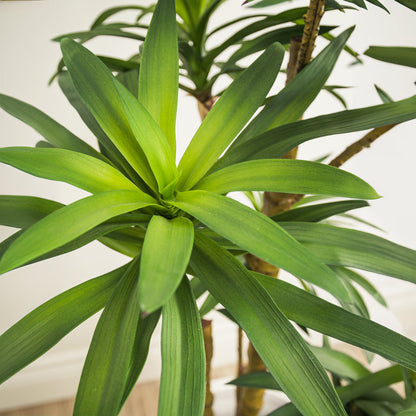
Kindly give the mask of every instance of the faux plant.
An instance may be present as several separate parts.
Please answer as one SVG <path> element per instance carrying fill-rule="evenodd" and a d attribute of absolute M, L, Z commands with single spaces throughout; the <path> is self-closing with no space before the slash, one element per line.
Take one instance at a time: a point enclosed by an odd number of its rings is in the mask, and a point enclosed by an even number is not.
<path fill-rule="evenodd" d="M 292 403 L 275 414 L 298 411 L 304 415 L 347 415 L 344 405 L 354 398 L 335 389 L 324 368 L 329 363 L 318 349 L 311 349 L 290 321 L 381 355 L 409 370 L 416 371 L 415 342 L 348 310 L 355 301 L 350 282 L 360 278 L 344 267 L 359 268 L 415 282 L 416 252 L 368 233 L 317 223 L 321 219 L 366 205 L 365 199 L 379 198 L 375 190 L 359 177 L 322 163 L 281 159 L 288 151 L 308 140 L 333 134 L 375 128 L 416 118 L 416 96 L 400 101 L 297 121 L 324 85 L 353 29 L 340 34 L 275 97 L 265 100 L 280 70 L 285 48 L 274 42 L 227 88 L 204 119 L 177 167 L 175 163 L 175 129 L 179 66 L 175 3 L 171 0 L 160 0 L 155 8 L 142 51 L 136 83 L 131 76 L 115 78 L 106 65 L 83 46 L 67 38 L 60 41 L 66 72 L 60 75 L 61 88 L 100 142 L 99 152 L 39 110 L 14 98 L 0 95 L 0 107 L 33 127 L 46 139 L 33 148 L 17 147 L 0 149 L 0 161 L 39 177 L 66 182 L 92 194 L 66 206 L 57 202 L 30 196 L 1 196 L 0 217 L 2 224 L 22 229 L 0 244 L 0 273 L 83 247 L 94 239 L 132 258 L 125 266 L 88 281 L 61 294 L 37 308 L 0 336 L 0 378 L 3 382 L 56 344 L 62 337 L 99 310 L 103 309 L 83 369 L 74 408 L 74 415 L 118 415 L 144 366 L 153 330 L 162 315 L 162 364 L 159 415 L 203 415 L 205 398 L 205 357 L 200 316 L 195 300 L 205 290 L 226 309 L 226 313 L 242 327 L 267 366 L 269 382 L 285 391 Z M 355 198 L 351 200 L 294 209 L 286 214 L 270 218 L 226 196 L 231 191 L 265 191 Z M 237 257 L 245 253 L 252 254 L 335 296 L 343 307 L 336 306 L 290 284 L 248 270 Z M 412 405 L 412 372 L 407 372 L 408 399 L 401 408 Z M 353 379 L 350 374 L 344 375 L 329 367 L 338 376 Z"/>

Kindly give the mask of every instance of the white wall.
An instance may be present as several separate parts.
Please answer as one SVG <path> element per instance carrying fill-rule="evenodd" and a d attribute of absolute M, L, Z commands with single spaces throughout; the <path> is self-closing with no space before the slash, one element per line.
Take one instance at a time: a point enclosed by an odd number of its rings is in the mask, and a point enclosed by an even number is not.
<path fill-rule="evenodd" d="M 67 32 L 85 29 L 102 9 L 121 3 L 115 0 L 44 0 L 0 2 L 0 92 L 14 96 L 35 105 L 93 144 L 94 140 L 60 93 L 56 83 L 49 87 L 45 86 L 60 57 L 58 45 L 49 40 L 55 36 Z M 416 122 L 409 122 L 396 128 L 346 165 L 347 169 L 366 179 L 384 198 L 372 203 L 372 208 L 362 211 L 365 218 L 375 222 L 386 230 L 390 239 L 416 249 L 415 226 L 413 215 L 415 202 L 414 187 L 415 169 L 413 160 L 416 149 L 415 136 Z M 82 250 L 8 273 L 0 278 L 0 333 L 42 302 L 82 281 L 108 271 L 125 262 L 124 258 L 97 244 L 91 244 Z M 0 387 L 0 409 L 74 395 L 81 368 L 82 358 L 88 348 L 96 317 L 81 326 L 43 357 Z M 366 66 L 346 67 L 351 58 L 344 55 L 330 84 L 341 84 L 356 87 L 344 92 L 351 107 L 356 107 L 380 103 L 372 84 L 377 83 L 397 100 L 415 94 L 416 71 L 374 61 L 364 58 Z M 368 12 L 328 13 L 325 18 L 326 22 L 338 22 L 345 27 L 355 24 L 357 28 L 350 42 L 362 53 L 371 44 L 414 46 L 416 35 L 415 15 L 391 1 L 385 0 L 392 13 L 388 14 L 370 5 Z M 69 203 L 84 194 L 69 186 L 37 179 L 6 166 L 0 166 L 1 183 L 0 190 L 1 194 L 21 194 L 34 195 Z M 416 293 L 410 284 L 382 277 L 374 277 L 381 289 L 387 296 L 403 327 L 416 340 L 416 327 L 411 318 L 412 298 Z M 32 146 L 40 137 L 31 129 L 0 111 L 1 146 L 27 145 Z M 188 96 L 181 95 L 178 128 L 179 148 L 183 149 L 198 124 L 198 116 L 193 102 Z M 310 158 L 332 151 L 335 155 L 349 143 L 361 137 L 360 132 L 344 137 L 333 137 L 302 145 L 301 157 Z M 235 337 L 226 321 L 220 319 L 218 326 L 216 365 L 223 365 L 235 359 L 232 354 Z M 126 57 L 134 53 L 135 43 L 127 40 L 107 38 L 90 44 L 98 52 Z M 337 102 L 324 92 L 306 116 L 341 110 Z M 157 336 L 152 345 L 149 361 L 144 373 L 144 379 L 153 379 L 159 376 Z M 220 21 L 240 13 L 241 0 L 229 0 L 218 17 Z M 390 314 L 376 308 L 375 319 L 389 322 L 394 326 L 399 325 Z M 2 239 L 14 231 L 2 226 L 0 233 Z"/>

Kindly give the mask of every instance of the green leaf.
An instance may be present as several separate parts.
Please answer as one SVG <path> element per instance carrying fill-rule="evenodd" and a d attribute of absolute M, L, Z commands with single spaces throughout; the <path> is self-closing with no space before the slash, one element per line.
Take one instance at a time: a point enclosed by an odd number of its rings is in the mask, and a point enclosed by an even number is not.
<path fill-rule="evenodd" d="M 415 0 L 397 0 L 395 1 L 410 9 L 414 11 L 416 11 L 416 5 L 414 1 Z"/>
<path fill-rule="evenodd" d="M 142 251 L 142 258 L 140 268 L 139 292 L 138 292 L 140 308 L 145 312 L 149 313 L 154 311 L 164 305 L 173 294 L 179 285 L 186 270 L 191 254 L 193 243 L 193 223 L 184 217 L 178 217 L 170 220 L 163 217 L 155 215 L 150 221 L 147 229 Z"/>
<path fill-rule="evenodd" d="M 363 130 L 403 122 L 416 118 L 416 95 L 409 98 L 389 104 L 385 104 L 352 110 L 343 111 L 283 125 L 268 131 L 244 143 L 229 150 L 215 167 L 217 169 L 243 161 L 266 158 L 279 158 L 298 145 L 314 138 Z"/>
<path fill-rule="evenodd" d="M 264 159 L 239 163 L 217 171 L 201 180 L 194 188 L 223 194 L 228 192 L 245 190 L 278 192 L 302 194 L 319 194 L 354 198 L 371 199 L 379 197 L 375 190 L 360 178 L 347 172 L 327 165 L 309 161 L 281 159 Z"/>
<path fill-rule="evenodd" d="M 208 114 L 197 131 L 182 158 L 179 167 L 181 174 L 178 187 L 183 190 L 190 189 L 195 183 L 199 181 L 239 132 L 262 103 L 277 76 L 285 52 L 281 45 L 275 44 L 270 47 L 246 70 L 230 85 Z M 257 75 L 261 73 L 261 78 Z"/>
<path fill-rule="evenodd" d="M 288 221 L 318 222 L 331 217 L 335 215 L 342 214 L 350 210 L 370 206 L 366 201 L 354 200 L 345 200 L 343 201 L 339 201 L 319 204 L 295 208 L 289 210 L 271 217 L 275 222 Z"/>
<path fill-rule="evenodd" d="M 291 82 L 286 85 L 284 89 L 265 105 L 264 109 L 253 119 L 236 140 L 231 147 L 232 148 L 272 128 L 298 120 L 316 97 L 328 79 L 353 29 L 352 28 L 345 31 L 333 41 L 296 76 Z"/>
<path fill-rule="evenodd" d="M 162 0 L 157 3 L 144 43 L 140 68 L 139 89 L 139 100 L 149 112 L 161 128 L 167 139 L 174 155 L 176 146 L 175 131 L 178 90 L 178 50 L 176 17 L 174 0 Z"/>
<path fill-rule="evenodd" d="M 83 368 L 74 406 L 74 416 L 88 415 L 105 416 L 118 415 L 128 378 L 128 372 L 131 361 L 140 312 L 137 300 L 137 290 L 139 258 L 136 258 L 124 274 L 107 303 L 96 327 Z"/>
<path fill-rule="evenodd" d="M 383 274 L 416 283 L 416 251 L 399 245 L 377 236 L 365 232 L 333 226 L 328 224 L 292 223 L 279 223 L 284 229 L 326 264 L 337 265 L 357 268 Z"/>
<path fill-rule="evenodd" d="M 68 150 L 55 148 L 47 149 L 24 147 L 10 147 L 0 149 L 0 162 L 7 164 L 24 171 L 32 175 L 47 179 L 65 182 L 92 193 L 96 193 L 113 190 L 121 189 L 138 190 L 138 188 L 117 170 L 110 165 L 95 158 L 84 154 Z"/>
<path fill-rule="evenodd" d="M 187 278 L 185 276 L 178 289 L 162 310 L 162 330 L 161 341 L 162 367 L 158 415 L 163 416 L 167 415 L 174 416 L 202 416 L 205 402 L 205 356 L 202 330 L 199 313 Z"/>
<path fill-rule="evenodd" d="M 141 319 L 139 319 L 137 329 L 135 333 L 135 340 L 129 366 L 127 381 L 122 400 L 120 405 L 120 409 L 122 408 L 129 395 L 134 387 L 146 361 L 150 345 L 151 338 L 159 320 L 161 312 L 157 311 L 152 314 Z"/>
<path fill-rule="evenodd" d="M 394 102 L 394 100 L 382 89 L 376 85 L 374 85 L 379 96 L 383 103 L 385 104 Z"/>
<path fill-rule="evenodd" d="M 326 370 L 336 374 L 341 377 L 355 380 L 364 376 L 370 373 L 363 365 L 345 353 L 324 347 L 309 346 L 313 353 L 322 364 Z"/>
<path fill-rule="evenodd" d="M 120 37 L 142 41 L 145 39 L 143 36 L 133 32 L 128 32 L 115 27 L 109 26 L 101 26 L 90 30 L 77 32 L 67 33 L 56 37 L 52 39 L 53 41 L 60 42 L 66 39 L 77 39 L 83 43 L 94 38 L 98 36 L 111 36 Z"/>
<path fill-rule="evenodd" d="M 61 42 L 61 47 L 66 66 L 78 93 L 92 114 L 109 138 L 130 164 L 149 186 L 153 190 L 158 189 L 155 179 L 145 155 L 140 147 L 127 117 L 119 92 L 117 85 L 121 85 L 116 81 L 111 73 L 103 63 L 89 51 L 80 45 L 66 38 Z"/>
<path fill-rule="evenodd" d="M 64 127 L 42 112 L 34 107 L 24 102 L 8 96 L 0 94 L 0 107 L 13 116 L 30 126 L 40 134 L 50 143 L 54 146 L 86 154 L 104 160 L 103 156 Z"/>
<path fill-rule="evenodd" d="M 278 384 L 273 377 L 271 373 L 264 371 L 260 371 L 262 372 L 257 372 L 244 374 L 233 380 L 227 383 L 228 384 L 237 386 L 254 388 L 276 390 L 281 390 L 281 388 Z"/>
<path fill-rule="evenodd" d="M 204 302 L 201 306 L 199 310 L 199 312 L 202 319 L 207 313 L 208 313 L 214 309 L 218 304 L 218 301 L 209 293 Z"/>
<path fill-rule="evenodd" d="M 118 269 L 83 283 L 68 290 L 53 298 L 32 311 L 0 336 L 0 375 L 0 384 L 6 380 L 43 354 L 60 341 L 63 337 L 88 318 L 104 307 L 116 284 L 128 266 L 124 266 Z"/>
<path fill-rule="evenodd" d="M 321 263 L 270 219 L 264 215 L 245 206 L 234 200 L 212 193 L 204 191 L 191 191 L 178 194 L 173 204 L 193 216 L 217 233 L 251 253 L 278 267 L 285 269 L 296 276 L 309 281 L 340 297 L 348 300 L 348 296 L 343 285 L 339 281 L 335 274 Z"/>
<path fill-rule="evenodd" d="M 370 46 L 364 54 L 375 59 L 386 62 L 416 68 L 416 48 L 412 47 L 401 47 L 395 46 L 391 47 L 377 46 Z"/>
<path fill-rule="evenodd" d="M 238 322 L 249 338 L 271 373 L 282 388 L 304 415 L 345 415 L 345 412 L 326 374 L 301 337 L 271 299 L 246 268 L 228 252 L 222 249 L 210 239 L 204 238 L 197 233 L 195 237 L 195 245 L 191 260 L 191 267 L 213 295 L 231 314 Z"/>
<path fill-rule="evenodd" d="M 107 9 L 98 16 L 91 26 L 91 29 L 95 29 L 94 28 L 101 25 L 106 20 L 110 17 L 117 13 L 127 10 L 139 10 L 143 11 L 147 10 L 147 8 L 142 6 L 134 5 L 129 5 L 125 6 L 120 6 L 114 7 Z"/>
<path fill-rule="evenodd" d="M 53 212 L 29 228 L 17 239 L 12 244 L 0 260 L 0 273 L 4 273 L 18 267 L 71 241 L 90 230 L 99 224 L 115 216 L 157 203 L 149 196 L 139 191 L 122 190 L 105 192 L 93 195 L 80 200 Z"/>
<path fill-rule="evenodd" d="M 334 266 L 330 267 L 339 275 L 341 275 L 345 278 L 350 280 L 356 283 L 360 286 L 378 302 L 383 306 L 388 307 L 387 303 L 382 295 L 367 279 L 355 272 L 346 268 L 338 266 Z"/>
<path fill-rule="evenodd" d="M 142 190 L 146 190 L 146 186 L 142 179 L 138 175 L 115 146 L 100 126 L 82 100 L 76 89 L 68 72 L 64 72 L 59 75 L 58 82 L 61 89 L 69 102 L 78 113 L 81 118 L 86 125 L 96 137 L 99 143 L 102 153 L 106 155 L 122 172 L 126 172 L 126 175 L 134 180 L 135 183 L 139 185 Z"/>
<path fill-rule="evenodd" d="M 0 224 L 6 226 L 18 228 L 25 228 L 31 225 L 45 216 L 58 209 L 64 206 L 58 202 L 37 197 L 28 196 L 6 195 L 0 195 Z"/>
<path fill-rule="evenodd" d="M 320 298 L 281 280 L 255 273 L 255 277 L 263 286 L 287 318 L 301 325 L 321 333 L 359 347 L 371 351 L 411 369 L 416 370 L 414 357 L 416 353 L 416 343 L 405 337 L 389 329 L 367 319 L 351 313 Z"/>
<path fill-rule="evenodd" d="M 159 192 L 164 198 L 169 199 L 173 197 L 173 191 L 178 179 L 178 173 L 171 147 L 160 128 L 147 111 L 133 95 L 121 84 L 116 82 L 115 86 L 118 93 L 128 121 L 137 141 L 144 153 L 148 161 L 154 175 L 157 181 Z"/>

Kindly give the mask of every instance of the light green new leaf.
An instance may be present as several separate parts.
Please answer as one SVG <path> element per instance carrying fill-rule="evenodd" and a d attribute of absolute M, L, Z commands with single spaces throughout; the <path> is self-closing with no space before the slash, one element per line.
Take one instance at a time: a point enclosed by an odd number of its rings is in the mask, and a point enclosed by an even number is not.
<path fill-rule="evenodd" d="M 284 89 L 265 105 L 264 109 L 249 124 L 238 137 L 231 147 L 236 146 L 272 128 L 298 120 L 316 97 L 328 79 L 336 63 L 339 56 L 352 32 L 353 28 L 345 31 L 334 40 L 295 77 L 291 82 L 286 85 Z"/>
<path fill-rule="evenodd" d="M 84 154 L 62 149 L 55 148 L 49 149 L 41 148 L 19 147 L 0 148 L 0 162 L 5 163 L 32 175 L 47 179 L 65 182 L 92 193 L 97 193 L 107 191 L 120 189 L 131 190 L 138 190 L 138 188 L 117 170 L 110 165 L 95 158 Z"/>
<path fill-rule="evenodd" d="M 193 224 L 186 217 L 178 217 L 170 220 L 163 217 L 154 215 L 150 221 L 147 229 L 142 250 L 142 256 L 140 269 L 139 292 L 138 292 L 140 308 L 149 314 L 164 305 L 173 294 L 179 285 L 186 270 L 191 254 L 193 243 Z"/>
<path fill-rule="evenodd" d="M 121 101 L 126 116 L 137 141 L 143 151 L 156 178 L 160 194 L 167 199 L 173 197 L 173 190 L 178 179 L 178 173 L 171 147 L 160 128 L 147 111 L 133 95 L 119 82 L 115 80 L 115 85 Z"/>
<path fill-rule="evenodd" d="M 203 416 L 205 400 L 205 356 L 202 330 L 199 313 L 187 278 L 185 276 L 176 292 L 162 309 L 162 329 L 161 342 L 162 366 L 158 413 L 159 416 Z"/>
<path fill-rule="evenodd" d="M 256 273 L 252 273 L 261 284 L 288 319 L 292 320 L 300 325 L 345 342 L 373 352 L 413 370 L 416 370 L 416 364 L 414 359 L 416 352 L 416 343 L 405 337 L 385 327 L 367 319 L 351 313 L 320 298 L 281 280 Z"/>
<path fill-rule="evenodd" d="M 58 202 L 37 197 L 28 196 L 6 195 L 0 195 L 0 224 L 6 226 L 18 228 L 25 228 L 31 225 L 45 216 L 58 209 L 64 206 Z"/>
<path fill-rule="evenodd" d="M 107 301 L 116 284 L 128 266 L 124 266 L 118 269 L 88 281 L 72 288 L 46 302 L 28 314 L 0 336 L 0 375 L 0 384 L 43 354 L 58 342 L 68 333 L 103 307 Z"/>
<path fill-rule="evenodd" d="M 301 337 L 272 300 L 244 266 L 230 254 L 211 240 L 203 237 L 197 233 L 195 237 L 195 247 L 192 254 L 191 263 L 192 268 L 213 295 L 233 316 L 248 336 L 269 370 L 285 392 L 305 416 L 340 415 L 346 414 L 333 387 L 323 369 Z"/>
<path fill-rule="evenodd" d="M 157 190 L 157 184 L 148 162 L 133 132 L 126 114 L 116 85 L 118 85 L 109 69 L 100 60 L 84 47 L 69 39 L 64 39 L 61 43 L 61 48 L 66 66 L 78 93 L 103 130 L 134 169 L 153 190 Z"/>
<path fill-rule="evenodd" d="M 10 114 L 30 126 L 45 138 L 53 146 L 82 153 L 101 159 L 105 160 L 102 155 L 90 146 L 54 120 L 36 108 L 24 102 L 8 96 L 0 94 L 0 108 L 2 108 Z"/>
<path fill-rule="evenodd" d="M 377 236 L 365 232 L 333 226 L 326 224 L 286 222 L 280 224 L 284 229 L 326 264 L 337 265 L 357 268 L 394 277 L 416 283 L 416 251 L 399 245 Z"/>
<path fill-rule="evenodd" d="M 368 50 L 364 54 L 375 59 L 386 62 L 416 68 L 416 47 L 398 47 L 370 46 Z"/>
<path fill-rule="evenodd" d="M 18 267 L 71 241 L 90 230 L 99 224 L 115 216 L 151 205 L 157 204 L 154 199 L 140 191 L 121 190 L 100 193 L 87 197 L 55 211 L 26 230 L 19 238 L 15 240 L 0 260 L 0 273 L 4 273 Z"/>
<path fill-rule="evenodd" d="M 280 158 L 290 150 L 304 142 L 315 138 L 358 131 L 403 122 L 416 118 L 416 96 L 396 102 L 352 110 L 343 111 L 283 125 L 268 131 L 237 146 L 226 152 L 215 167 L 217 169 L 240 162 L 255 159 L 261 159 Z"/>
<path fill-rule="evenodd" d="M 201 180 L 194 188 L 223 194 L 234 191 L 263 191 L 305 194 L 319 194 L 354 198 L 371 199 L 379 197 L 373 188 L 364 181 L 356 176 L 345 171 L 329 166 L 315 162 L 283 159 L 262 159 L 235 164 L 217 171 Z"/>
<path fill-rule="evenodd" d="M 234 200 L 212 193 L 204 191 L 190 191 L 188 192 L 178 193 L 176 200 L 173 204 L 196 218 L 208 227 L 245 250 L 263 259 L 268 262 L 286 270 L 298 277 L 307 280 L 344 299 L 349 300 L 344 287 L 332 271 L 321 263 L 270 219 L 264 215 L 245 206 Z"/>
<path fill-rule="evenodd" d="M 139 262 L 139 258 L 136 258 L 124 274 L 107 303 L 96 327 L 84 365 L 75 401 L 73 415 L 78 416 L 90 415 L 95 416 L 114 416 L 118 415 L 128 379 L 129 367 L 131 362 L 136 333 L 140 315 L 140 311 L 137 300 L 137 289 Z"/>
<path fill-rule="evenodd" d="M 334 373 L 341 377 L 355 380 L 369 374 L 369 371 L 360 363 L 347 354 L 325 347 L 310 346 L 310 349 L 322 364 L 324 368 L 332 373 Z"/>
<path fill-rule="evenodd" d="M 342 200 L 344 201 L 339 201 L 319 204 L 295 208 L 289 210 L 271 217 L 275 222 L 288 221 L 295 221 L 318 222 L 331 217 L 335 215 L 342 214 L 350 210 L 370 206 L 366 201 L 354 200 Z"/>
<path fill-rule="evenodd" d="M 174 156 L 176 143 L 175 131 L 178 90 L 178 49 L 176 16 L 174 0 L 162 0 L 157 3 L 145 40 L 141 57 L 139 80 L 139 100 L 149 112 L 161 128 L 171 147 Z"/>
<path fill-rule="evenodd" d="M 200 180 L 247 122 L 262 103 L 271 87 L 280 68 L 284 53 L 283 47 L 277 43 L 271 46 L 230 85 L 208 114 L 197 131 L 182 158 L 179 167 L 181 175 L 178 185 L 179 189 L 187 190 Z"/>

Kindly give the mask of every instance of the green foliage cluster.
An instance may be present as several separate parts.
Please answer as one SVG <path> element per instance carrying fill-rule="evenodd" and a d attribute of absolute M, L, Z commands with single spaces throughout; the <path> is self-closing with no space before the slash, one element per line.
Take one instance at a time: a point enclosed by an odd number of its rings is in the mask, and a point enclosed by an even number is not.
<path fill-rule="evenodd" d="M 203 415 L 205 395 L 205 360 L 201 324 L 196 299 L 207 291 L 245 331 L 270 371 L 239 383 L 282 389 L 292 401 L 273 415 L 347 415 L 344 407 L 354 400 L 370 416 L 382 405 L 388 414 L 409 414 L 413 402 L 412 371 L 416 371 L 416 343 L 372 321 L 353 282 L 359 284 L 384 305 L 383 297 L 362 276 L 348 268 L 367 270 L 415 283 L 416 252 L 369 233 L 318 222 L 368 204 L 365 200 L 379 197 L 373 188 L 357 176 L 321 163 L 280 159 L 287 151 L 314 138 L 378 127 L 416 118 L 416 96 L 371 107 L 345 111 L 299 120 L 326 82 L 353 29 L 349 29 L 334 39 L 296 78 L 271 99 L 265 100 L 280 70 L 285 51 L 283 45 L 304 28 L 298 21 L 305 9 L 294 9 L 275 16 L 261 16 L 215 49 L 205 49 L 207 21 L 222 0 L 176 1 L 160 0 L 155 7 L 128 6 L 140 10 L 140 17 L 153 13 L 146 37 L 125 33 L 126 24 L 104 24 L 107 18 L 126 8 L 110 9 L 98 18 L 90 31 L 62 37 L 63 62 L 57 74 L 62 91 L 98 140 L 99 152 L 41 111 L 15 98 L 0 95 L 0 107 L 37 130 L 45 139 L 33 147 L 0 148 L 0 162 L 42 178 L 69 183 L 92 194 L 66 206 L 50 200 L 29 196 L 0 196 L 0 224 L 20 229 L 0 244 L 0 270 L 2 274 L 28 264 L 73 251 L 95 240 L 131 258 L 124 266 L 72 288 L 41 305 L 0 336 L 0 382 L 5 381 L 60 341 L 67 333 L 103 308 L 83 369 L 73 415 L 118 415 L 142 370 L 156 324 L 162 316 L 162 365 L 159 416 Z M 188 78 L 194 86 L 184 88 L 204 102 L 218 76 L 232 71 L 240 75 L 226 89 L 201 124 L 177 166 L 175 129 L 179 76 Z M 226 196 L 231 191 L 265 191 L 340 197 L 353 199 L 298 207 L 272 219 Z M 311 349 L 291 322 L 360 347 L 399 364 L 373 374 L 347 356 L 327 347 Z M 85 41 L 95 36 L 111 34 L 145 40 L 139 57 L 126 61 L 96 56 L 69 37 Z M 237 255 L 248 252 L 253 254 L 334 296 L 342 306 L 334 305 L 288 283 L 248 271 Z M 400 398 L 388 386 L 404 377 L 408 390 L 407 399 Z M 221 52 L 239 42 L 240 47 L 225 64 L 216 61 Z M 239 59 L 261 50 L 260 56 L 244 70 L 236 65 Z M 387 61 L 392 52 L 372 49 L 367 53 Z M 246 36 L 271 27 L 272 31 L 245 42 Z M 288 30 L 274 27 L 292 21 Z M 408 65 L 413 55 L 405 54 L 403 64 Z M 213 64 L 220 70 L 210 78 Z M 402 50 L 393 59 L 401 61 Z M 332 383 L 325 369 L 334 375 Z M 182 20 L 177 25 L 176 12 Z"/>

